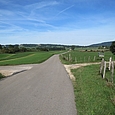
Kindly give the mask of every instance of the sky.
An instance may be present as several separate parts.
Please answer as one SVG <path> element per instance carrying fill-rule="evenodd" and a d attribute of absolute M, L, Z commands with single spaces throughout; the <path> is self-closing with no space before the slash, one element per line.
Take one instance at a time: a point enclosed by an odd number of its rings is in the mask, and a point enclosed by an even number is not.
<path fill-rule="evenodd" d="M 22 44 L 29 43 L 34 44 L 32 43 L 39 44 L 55 44 L 76 45 L 87 45 L 109 41 L 111 41 L 115 40 L 115 0 L 0 0 L 0 44 Z"/>

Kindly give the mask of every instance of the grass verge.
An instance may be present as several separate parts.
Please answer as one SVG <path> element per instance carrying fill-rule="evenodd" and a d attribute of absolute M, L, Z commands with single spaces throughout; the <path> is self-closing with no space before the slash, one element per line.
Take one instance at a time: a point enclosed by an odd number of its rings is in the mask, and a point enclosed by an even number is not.
<path fill-rule="evenodd" d="M 115 115 L 115 86 L 111 85 L 110 84 L 109 86 L 107 81 L 102 79 L 102 77 L 98 74 L 99 72 L 99 65 L 93 65 L 89 66 L 83 67 L 76 69 L 72 70 L 72 72 L 74 75 L 76 79 L 76 81 L 73 81 L 75 97 L 76 105 L 78 113 L 78 115 Z M 115 79 L 114 82 L 115 84 Z"/>

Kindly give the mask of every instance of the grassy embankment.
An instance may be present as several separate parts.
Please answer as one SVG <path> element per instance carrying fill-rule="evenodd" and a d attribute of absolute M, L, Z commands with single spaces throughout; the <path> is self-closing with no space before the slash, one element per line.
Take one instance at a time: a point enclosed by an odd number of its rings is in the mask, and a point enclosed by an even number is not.
<path fill-rule="evenodd" d="M 99 74 L 100 65 L 92 65 L 90 66 L 83 67 L 76 69 L 72 70 L 72 72 L 74 75 L 76 79 L 73 83 L 75 96 L 76 105 L 78 113 L 78 115 L 115 115 L 115 78 L 114 81 L 114 85 L 109 81 L 111 81 L 111 72 L 109 71 L 106 72 L 106 80 L 102 78 Z M 61 59 L 64 64 L 86 63 L 95 62 L 99 62 L 101 61 L 98 56 L 98 52 L 85 52 L 77 51 L 74 51 L 67 53 L 62 56 L 60 56 Z M 109 61 L 109 58 L 112 57 L 114 61 L 115 57 L 110 51 L 104 53 L 105 57 L 104 57 L 106 61 Z M 69 55 L 71 56 L 71 60 L 67 60 L 64 58 L 62 57 L 69 57 Z M 88 59 L 90 55 L 90 62 Z M 94 56 L 96 57 L 94 62 Z M 108 80 L 109 82 L 107 82 L 107 78 Z M 76 61 L 75 59 L 76 57 Z"/>
<path fill-rule="evenodd" d="M 99 65 L 92 65 L 90 66 L 82 67 L 78 69 L 72 70 L 72 72 L 74 75 L 76 79 L 76 81 L 73 81 L 74 90 L 75 96 L 76 105 L 78 113 L 78 115 L 115 115 L 115 85 L 114 86 L 111 82 L 107 82 L 104 78 L 104 81 L 101 76 L 100 74 L 99 76 Z M 111 76 L 110 72 L 109 71 L 106 75 L 109 81 Z M 114 82 L 115 84 L 115 79 L 114 78 Z"/>
<path fill-rule="evenodd" d="M 0 54 L 0 65 L 14 65 L 27 64 L 31 64 L 40 63 L 46 60 L 52 56 L 52 55 L 57 54 L 62 52 L 59 51 L 52 51 L 48 52 L 27 52 L 23 53 L 9 54 Z"/>

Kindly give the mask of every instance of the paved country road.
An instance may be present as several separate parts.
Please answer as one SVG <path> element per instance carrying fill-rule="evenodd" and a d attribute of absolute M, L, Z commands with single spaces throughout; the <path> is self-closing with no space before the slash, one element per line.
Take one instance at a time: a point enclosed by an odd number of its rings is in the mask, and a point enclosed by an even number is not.
<path fill-rule="evenodd" d="M 58 55 L 55 55 L 43 63 L 39 64 L 33 65 L 33 68 L 27 71 L 21 72 L 23 73 L 16 74 L 11 77 L 9 77 L 0 81 L 0 115 L 75 115 L 77 114 L 74 100 L 74 96 L 73 87 L 68 75 L 64 67 L 61 63 Z"/>

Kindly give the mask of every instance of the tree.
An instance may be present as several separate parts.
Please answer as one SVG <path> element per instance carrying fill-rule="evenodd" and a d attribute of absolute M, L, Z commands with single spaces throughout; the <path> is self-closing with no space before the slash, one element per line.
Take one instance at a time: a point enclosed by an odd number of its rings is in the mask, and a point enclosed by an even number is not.
<path fill-rule="evenodd" d="M 75 50 L 75 46 L 73 44 L 71 47 L 72 50 Z"/>
<path fill-rule="evenodd" d="M 115 55 L 115 41 L 113 41 L 110 47 L 110 51 Z"/>
<path fill-rule="evenodd" d="M 0 49 L 2 49 L 2 45 L 0 43 Z"/>
<path fill-rule="evenodd" d="M 14 48 L 15 52 L 19 52 L 20 51 L 19 46 L 19 45 L 14 45 Z"/>
<path fill-rule="evenodd" d="M 8 50 L 8 53 L 14 53 L 14 46 L 13 45 L 9 45 L 8 48 L 9 52 Z"/>
<path fill-rule="evenodd" d="M 8 53 L 9 50 L 8 49 L 6 46 L 3 46 L 2 51 L 2 53 Z"/>
<path fill-rule="evenodd" d="M 21 47 L 20 50 L 20 52 L 26 52 L 28 50 L 24 47 Z"/>

